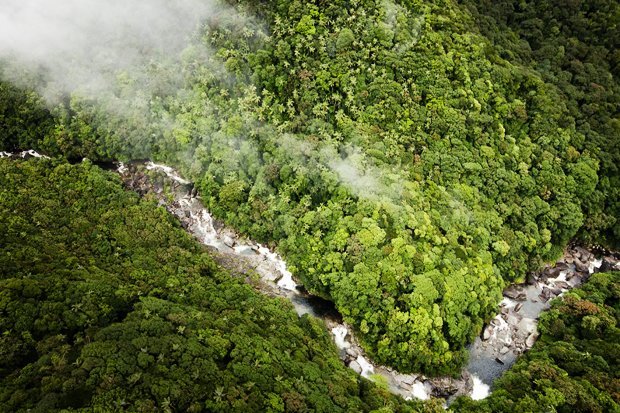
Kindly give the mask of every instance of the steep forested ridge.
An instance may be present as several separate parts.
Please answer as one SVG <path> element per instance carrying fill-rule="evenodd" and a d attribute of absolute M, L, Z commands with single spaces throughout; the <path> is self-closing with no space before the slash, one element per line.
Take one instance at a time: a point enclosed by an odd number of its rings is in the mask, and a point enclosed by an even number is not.
<path fill-rule="evenodd" d="M 119 178 L 86 162 L 76 165 L 50 160 L 23 161 L 0 159 L 0 380 L 0 412 L 101 411 L 171 412 L 176 411 L 322 411 L 369 411 L 385 407 L 395 411 L 419 411 L 420 405 L 408 404 L 358 376 L 342 364 L 323 322 L 308 316 L 299 318 L 286 300 L 266 298 L 239 279 L 235 279 L 216 266 L 204 248 L 191 238 L 165 209 L 122 188 Z"/>
<path fill-rule="evenodd" d="M 599 160 L 599 181 L 596 189 L 585 201 L 586 220 L 581 236 L 591 242 L 605 242 L 617 246 L 620 233 L 619 175 L 620 153 L 617 142 L 620 131 L 620 8 L 618 2 L 609 0 L 556 2 L 521 1 L 474 1 L 466 0 L 462 2 L 469 7 L 482 33 L 492 41 L 503 58 L 537 71 L 546 82 L 556 86 L 567 110 L 561 125 L 571 125 L 576 131 L 573 145 L 580 151 L 588 150 Z"/>
<path fill-rule="evenodd" d="M 180 68 L 150 67 L 155 77 L 175 69 L 184 74 L 184 85 L 178 92 L 133 96 L 130 81 L 123 80 L 109 99 L 125 99 L 147 107 L 147 114 L 120 116 L 105 111 L 78 92 L 44 118 L 32 94 L 15 97 L 12 88 L 3 85 L 3 101 L 17 100 L 21 105 L 3 104 L 0 120 L 7 125 L 36 121 L 41 135 L 8 133 L 4 144 L 13 147 L 31 146 L 73 158 L 127 158 L 151 156 L 178 166 L 199 185 L 211 212 L 255 239 L 277 244 L 295 274 L 311 292 L 333 300 L 347 322 L 355 326 L 363 344 L 376 361 L 407 371 L 421 371 L 432 374 L 457 372 L 467 357 L 464 349 L 496 309 L 502 287 L 557 256 L 580 229 L 587 239 L 597 238 L 612 246 L 617 240 L 617 92 L 616 37 L 600 27 L 577 44 L 586 56 L 607 47 L 609 65 L 584 65 L 573 94 L 567 85 L 552 78 L 539 54 L 522 57 L 521 48 L 540 49 L 525 42 L 546 38 L 514 34 L 515 43 L 503 44 L 491 34 L 493 19 L 482 19 L 469 2 L 468 8 L 453 1 L 271 1 L 237 3 L 238 19 L 223 15 L 206 22 L 194 45 L 186 49 Z M 568 14 L 555 16 L 569 30 L 581 30 Z M 534 15 L 556 7 L 548 0 L 528 9 Z M 585 13 L 583 20 L 601 25 L 604 17 Z M 477 11 L 491 14 L 495 5 L 481 3 Z M 617 6 L 610 1 L 604 15 L 615 16 Z M 587 126 L 582 114 L 591 111 Z M 505 24 L 519 24 L 516 17 Z"/>

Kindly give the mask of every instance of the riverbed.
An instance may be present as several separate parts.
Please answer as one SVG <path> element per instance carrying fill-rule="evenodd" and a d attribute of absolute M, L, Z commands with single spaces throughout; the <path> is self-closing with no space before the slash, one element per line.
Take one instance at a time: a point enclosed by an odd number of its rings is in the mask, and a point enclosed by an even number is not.
<path fill-rule="evenodd" d="M 416 374 L 402 374 L 390 368 L 372 363 L 357 341 L 351 327 L 344 322 L 332 303 L 309 294 L 296 282 L 281 256 L 265 246 L 242 237 L 233 230 L 216 221 L 202 204 L 200 196 L 191 182 L 184 179 L 173 168 L 152 162 L 120 164 L 118 171 L 127 186 L 140 193 L 153 195 L 172 213 L 178 217 L 184 227 L 201 242 L 211 248 L 217 261 L 234 274 L 244 276 L 264 294 L 288 298 L 299 315 L 309 314 L 323 319 L 330 330 L 344 364 L 368 379 L 378 374 L 387 382 L 391 391 L 407 399 L 416 398 L 442 397 L 450 400 L 460 395 L 468 395 L 475 399 L 486 398 L 494 380 L 510 367 L 520 354 L 532 347 L 538 337 L 537 320 L 540 313 L 549 307 L 551 299 L 580 284 L 601 266 L 603 261 L 581 247 L 570 247 L 557 263 L 546 267 L 536 274 L 532 274 L 528 284 L 509 286 L 504 292 L 505 296 L 498 308 L 498 315 L 486 326 L 481 335 L 469 346 L 470 360 L 459 378 L 442 377 L 432 378 Z"/>
<path fill-rule="evenodd" d="M 264 245 L 248 240 L 214 219 L 202 203 L 200 195 L 192 183 L 179 175 L 177 171 L 168 166 L 146 161 L 113 165 L 126 186 L 142 195 L 153 197 L 177 217 L 185 229 L 211 250 L 216 261 L 234 275 L 243 277 L 264 294 L 289 299 L 299 316 L 307 314 L 323 319 L 331 333 L 344 363 L 359 374 L 370 379 L 381 376 L 392 392 L 408 399 L 415 398 L 424 400 L 430 397 L 444 397 L 448 402 L 461 395 L 468 395 L 474 399 L 481 399 L 489 394 L 493 382 L 514 363 L 518 356 L 533 346 L 538 336 L 537 326 L 539 314 L 548 308 L 552 299 L 579 285 L 600 268 L 606 271 L 612 269 L 620 270 L 620 262 L 615 254 L 599 254 L 598 258 L 591 252 L 578 246 L 569 246 L 560 260 L 529 276 L 526 284 L 508 286 L 504 291 L 504 298 L 499 305 L 498 314 L 486 325 L 481 334 L 469 347 L 469 362 L 458 378 L 445 377 L 431 378 L 416 374 L 402 374 L 390 368 L 372 363 L 358 343 L 351 327 L 344 322 L 333 303 L 311 295 L 302 286 L 297 284 L 282 257 Z M 48 158 L 31 150 L 18 153 L 0 152 L 0 157 L 21 158 Z"/>

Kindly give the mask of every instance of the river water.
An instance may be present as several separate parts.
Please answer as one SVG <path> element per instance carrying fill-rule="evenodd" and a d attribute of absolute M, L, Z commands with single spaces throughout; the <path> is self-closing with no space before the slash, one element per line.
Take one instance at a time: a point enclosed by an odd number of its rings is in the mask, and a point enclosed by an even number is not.
<path fill-rule="evenodd" d="M 498 314 L 486 327 L 482 334 L 469 346 L 470 360 L 460 378 L 430 378 L 415 374 L 402 374 L 388 367 L 373 364 L 357 342 L 350 326 L 345 324 L 332 303 L 311 295 L 295 282 L 282 257 L 265 246 L 241 237 L 231 229 L 217 224 L 202 204 L 199 196 L 191 183 L 182 178 L 173 168 L 149 162 L 144 164 L 121 165 L 119 172 L 129 186 L 141 192 L 155 192 L 162 203 L 181 220 L 186 229 L 206 245 L 212 248 L 220 264 L 237 273 L 256 272 L 260 278 L 260 289 L 267 294 L 289 298 L 299 315 L 309 314 L 323 319 L 331 331 L 336 345 L 344 362 L 351 368 L 368 379 L 375 375 L 383 376 L 392 391 L 408 399 L 413 398 L 426 399 L 433 395 L 451 399 L 459 395 L 468 395 L 475 399 L 487 397 L 494 380 L 510 367 L 519 355 L 531 347 L 538 336 L 537 321 L 539 314 L 550 306 L 550 299 L 578 285 L 601 265 L 601 260 L 595 259 L 594 255 L 583 249 L 568 249 L 564 257 L 554 266 L 549 266 L 532 277 L 530 284 L 509 286 L 505 291 L 505 296 L 498 309 Z M 166 201 L 163 188 L 149 185 L 150 179 L 139 173 L 141 165 L 148 171 L 164 174 L 172 183 L 173 202 Z"/>
<path fill-rule="evenodd" d="M 261 283 L 257 287 L 266 294 L 288 298 L 299 315 L 309 314 L 323 319 L 332 333 L 342 359 L 353 369 L 364 377 L 369 378 L 375 374 L 384 376 L 393 392 L 407 398 L 417 397 L 424 399 L 429 398 L 432 388 L 423 376 L 402 374 L 383 366 L 374 365 L 365 354 L 355 339 L 350 326 L 346 325 L 332 303 L 307 293 L 302 287 L 296 283 L 281 256 L 263 245 L 241 237 L 233 230 L 218 224 L 203 205 L 197 192 L 191 183 L 183 178 L 173 169 L 167 166 L 150 162 L 144 163 L 137 162 L 119 165 L 118 171 L 126 185 L 142 194 L 149 193 L 157 197 L 162 205 L 179 218 L 186 230 L 192 234 L 202 243 L 212 249 L 216 261 L 233 273 L 240 274 L 251 272 L 258 274 Z M 170 181 L 169 186 L 160 178 L 164 176 Z M 172 202 L 165 194 L 172 193 Z"/>
<path fill-rule="evenodd" d="M 603 260 L 595 258 L 589 251 L 577 247 L 568 249 L 563 259 L 558 262 L 556 266 L 547 268 L 528 285 L 512 285 L 504 291 L 505 296 L 500 305 L 500 312 L 486 327 L 481 334 L 469 348 L 469 363 L 465 369 L 480 380 L 483 385 L 489 385 L 514 363 L 519 355 L 533 346 L 538 335 L 537 326 L 539 314 L 550 307 L 550 300 L 579 285 L 601 266 Z M 579 268 L 572 262 L 579 261 Z"/>
<path fill-rule="evenodd" d="M 203 205 L 192 183 L 182 178 L 173 168 L 151 162 L 133 162 L 128 164 L 118 164 L 117 171 L 127 186 L 143 195 L 147 193 L 155 196 L 169 211 L 177 216 L 186 230 L 211 249 L 217 262 L 235 274 L 257 274 L 258 281 L 248 276 L 249 281 L 267 295 L 289 298 L 299 316 L 307 314 L 323 319 L 331 332 L 342 359 L 349 367 L 366 378 L 372 379 L 374 375 L 382 376 L 392 392 L 406 398 L 427 399 L 432 396 L 444 397 L 449 401 L 458 395 L 468 395 L 475 399 L 482 399 L 488 395 L 494 380 L 510 367 L 521 353 L 532 347 L 538 335 L 537 322 L 539 314 L 549 307 L 551 299 L 580 284 L 601 266 L 602 261 L 583 248 L 571 247 L 556 265 L 547 267 L 531 277 L 529 285 L 510 285 L 504 292 L 505 297 L 500 304 L 498 314 L 486 327 L 481 335 L 469 347 L 470 359 L 460 378 L 430 378 L 416 374 L 402 374 L 390 368 L 372 363 L 356 340 L 351 327 L 344 323 L 333 303 L 308 294 L 294 279 L 281 256 L 265 246 L 239 236 L 235 231 L 217 223 Z M 44 157 L 34 151 L 26 151 L 19 154 L 0 152 L 0 157 Z"/>

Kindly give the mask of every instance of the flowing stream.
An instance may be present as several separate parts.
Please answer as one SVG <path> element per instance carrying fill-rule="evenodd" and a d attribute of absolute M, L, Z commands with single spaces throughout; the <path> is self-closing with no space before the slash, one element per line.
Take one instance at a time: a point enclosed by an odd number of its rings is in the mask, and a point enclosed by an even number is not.
<path fill-rule="evenodd" d="M 433 387 L 424 376 L 412 374 L 401 374 L 389 368 L 373 364 L 356 341 L 351 328 L 344 322 L 332 303 L 309 294 L 295 282 L 283 259 L 277 254 L 265 246 L 241 237 L 232 230 L 215 221 L 202 203 L 196 190 L 190 182 L 184 179 L 172 168 L 151 162 L 144 163 L 134 162 L 119 165 L 118 172 L 127 186 L 141 194 L 152 194 L 172 213 L 178 217 L 186 230 L 192 234 L 202 243 L 210 247 L 217 262 L 235 274 L 257 273 L 260 282 L 255 286 L 268 295 L 289 298 L 299 316 L 308 314 L 322 318 L 326 323 L 332 334 L 341 356 L 347 365 L 358 373 L 367 378 L 377 374 L 384 377 L 393 392 L 407 398 L 415 397 L 425 399 L 430 397 Z M 172 199 L 166 196 L 171 193 Z"/>
<path fill-rule="evenodd" d="M 499 313 L 486 327 L 481 335 L 470 346 L 470 360 L 460 378 L 441 377 L 431 378 L 415 374 L 402 374 L 390 368 L 372 363 L 356 340 L 351 327 L 344 322 L 332 303 L 311 295 L 295 282 L 283 259 L 276 253 L 264 246 L 242 238 L 231 229 L 216 222 L 202 204 L 196 190 L 190 182 L 184 179 L 172 168 L 149 162 L 121 165 L 118 170 L 127 185 L 138 192 L 155 194 L 162 204 L 178 217 L 186 229 L 206 245 L 211 247 L 218 262 L 234 273 L 243 274 L 254 272 L 259 276 L 260 281 L 257 287 L 266 294 L 289 298 L 299 315 L 308 314 L 322 318 L 330 329 L 343 361 L 353 370 L 367 378 L 377 375 L 383 376 L 391 391 L 405 398 L 427 399 L 432 396 L 445 398 L 449 401 L 460 395 L 468 395 L 475 399 L 481 399 L 488 395 L 493 381 L 509 368 L 519 355 L 533 346 L 537 337 L 537 320 L 540 313 L 549 307 L 549 300 L 580 284 L 603 263 L 587 250 L 577 247 L 568 249 L 565 255 L 556 265 L 547 267 L 538 274 L 532 275 L 528 285 L 510 285 L 504 292 L 505 298 L 500 304 Z M 167 177 L 171 184 L 168 189 L 173 195 L 171 203 L 166 197 L 165 182 L 157 179 L 156 174 Z M 144 169 L 156 177 L 148 177 Z"/>
<path fill-rule="evenodd" d="M 484 396 L 484 389 L 488 390 L 493 381 L 515 362 L 518 356 L 533 346 L 538 336 L 537 326 L 540 313 L 550 307 L 550 300 L 579 285 L 591 274 L 599 269 L 603 263 L 603 259 L 596 259 L 592 253 L 580 247 L 570 247 L 562 259 L 553 266 L 544 268 L 539 274 L 531 276 L 530 283 L 510 286 L 504 290 L 504 298 L 500 304 L 500 313 L 486 326 L 481 335 L 469 347 L 469 361 L 466 370 L 476 378 L 480 394 L 474 394 L 472 398 Z"/>
<path fill-rule="evenodd" d="M 1 151 L 0 154 L 0 158 L 20 158 L 24 159 L 33 158 L 45 158 L 49 159 L 49 157 L 42 155 L 37 152 L 33 150 L 26 150 L 28 151 L 23 151 L 19 153 L 13 153 Z"/>
<path fill-rule="evenodd" d="M 192 183 L 182 178 L 173 168 L 151 162 L 132 162 L 128 164 L 117 164 L 115 168 L 126 186 L 142 195 L 150 194 L 178 218 L 186 230 L 211 249 L 217 262 L 234 274 L 242 276 L 265 294 L 288 298 L 300 316 L 307 314 L 322 318 L 331 332 L 335 343 L 345 364 L 364 377 L 372 379 L 376 375 L 382 376 L 392 392 L 406 398 L 427 399 L 432 396 L 450 400 L 461 395 L 468 395 L 475 399 L 482 399 L 489 394 L 493 381 L 511 366 L 519 355 L 533 346 L 538 335 L 537 322 L 539 314 L 549 307 L 551 299 L 582 283 L 591 274 L 603 266 L 603 270 L 620 269 L 620 261 L 614 256 L 609 255 L 597 260 L 591 252 L 579 247 L 568 248 L 563 258 L 555 264 L 531 275 L 527 284 L 509 286 L 504 291 L 504 297 L 499 307 L 499 314 L 486 326 L 481 335 L 469 346 L 470 360 L 459 378 L 442 377 L 430 378 L 416 374 L 402 374 L 390 368 L 372 363 L 356 340 L 351 327 L 344 323 L 333 303 L 311 295 L 296 283 L 283 258 L 265 246 L 243 238 L 231 229 L 214 220 L 202 203 Z M 24 158 L 45 156 L 31 150 L 15 154 L 0 151 L 0 157 Z"/>

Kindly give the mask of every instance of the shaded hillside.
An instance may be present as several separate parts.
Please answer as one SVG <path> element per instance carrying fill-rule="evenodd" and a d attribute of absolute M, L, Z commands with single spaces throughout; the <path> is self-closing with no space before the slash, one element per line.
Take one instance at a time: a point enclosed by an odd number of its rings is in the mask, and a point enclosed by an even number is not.
<path fill-rule="evenodd" d="M 0 332 L 0 410 L 8 412 L 35 411 L 213 411 L 369 411 L 385 407 L 401 412 L 420 411 L 420 405 L 403 401 L 344 367 L 322 322 L 307 316 L 299 318 L 285 299 L 269 299 L 216 266 L 203 247 L 193 240 L 166 210 L 123 189 L 118 178 L 86 162 L 74 165 L 48 160 L 23 161 L 0 159 Z"/>
<path fill-rule="evenodd" d="M 237 3 L 236 15 L 223 13 L 210 18 L 177 63 L 160 62 L 145 69 L 156 85 L 170 73 L 183 74 L 182 87 L 171 92 L 152 88 L 141 89 L 130 73 L 119 73 L 119 84 L 107 95 L 96 97 L 76 93 L 51 111 L 54 127 L 44 125 L 37 148 L 75 158 L 152 157 L 173 164 L 198 183 L 210 211 L 253 239 L 277 245 L 295 275 L 311 292 L 332 300 L 347 322 L 354 326 L 366 350 L 376 361 L 408 371 L 436 374 L 457 372 L 466 360 L 465 347 L 494 313 L 505 283 L 523 279 L 528 271 L 558 257 L 566 244 L 583 228 L 582 234 L 613 244 L 617 208 L 615 160 L 617 121 L 615 80 L 605 80 L 605 65 L 579 84 L 597 83 L 604 103 L 592 108 L 591 135 L 585 135 L 585 125 L 573 119 L 598 95 L 569 94 L 530 58 L 519 58 L 512 45 L 503 47 L 473 10 L 453 1 L 273 1 Z M 38 108 L 15 112 L 8 103 L 0 120 L 8 125 L 37 122 Z M 602 21 L 599 14 L 584 14 L 578 22 L 563 16 L 567 30 L 584 20 L 586 25 Z M 20 138 L 30 145 L 32 135 L 6 136 L 13 147 Z M 617 40 L 602 37 L 591 47 L 609 47 Z M 5 90 L 2 99 L 32 102 Z M 127 111 L 119 114 L 108 109 L 119 101 Z M 602 29 L 588 36 L 603 36 Z"/>

